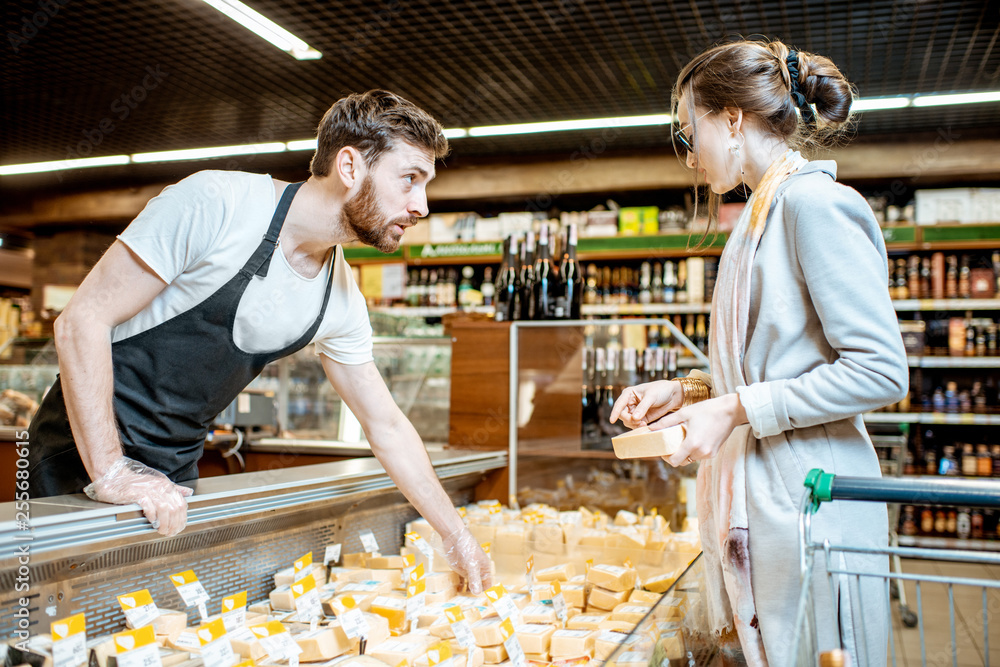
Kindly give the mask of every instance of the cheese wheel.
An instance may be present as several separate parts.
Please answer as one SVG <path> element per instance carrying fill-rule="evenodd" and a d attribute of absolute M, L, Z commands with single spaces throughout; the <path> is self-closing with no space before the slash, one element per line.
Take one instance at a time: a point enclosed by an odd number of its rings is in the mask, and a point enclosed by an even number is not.
<path fill-rule="evenodd" d="M 592 656 L 596 638 L 599 633 L 591 630 L 579 630 L 561 629 L 554 632 L 550 641 L 550 654 L 555 658 L 579 656 Z"/>
<path fill-rule="evenodd" d="M 637 575 L 636 569 L 606 564 L 598 564 L 591 567 L 587 574 L 587 582 L 608 590 L 618 592 L 630 590 L 634 588 Z"/>

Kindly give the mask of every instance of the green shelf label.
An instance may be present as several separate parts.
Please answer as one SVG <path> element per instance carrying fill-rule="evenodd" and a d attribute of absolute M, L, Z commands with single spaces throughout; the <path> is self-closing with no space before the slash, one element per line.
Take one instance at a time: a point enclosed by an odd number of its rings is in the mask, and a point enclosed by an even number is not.
<path fill-rule="evenodd" d="M 636 250 L 648 250 L 654 253 L 658 250 L 670 249 L 671 250 L 687 248 L 689 244 L 693 249 L 701 238 L 701 234 L 665 234 L 663 235 L 627 236 L 600 238 L 581 238 L 578 243 L 578 251 L 582 253 L 609 252 Z M 720 233 L 715 238 L 711 234 L 706 240 L 707 247 L 720 248 L 725 244 L 728 235 Z"/>
<path fill-rule="evenodd" d="M 992 224 L 971 224 L 956 226 L 927 226 L 922 229 L 923 239 L 926 242 L 973 241 L 996 241 L 1000 244 L 1000 225 Z"/>
<path fill-rule="evenodd" d="M 911 226 L 904 227 L 888 227 L 882 228 L 882 232 L 885 243 L 916 243 L 916 228 Z"/>
<path fill-rule="evenodd" d="M 493 257 L 500 258 L 503 246 L 501 242 L 490 242 L 424 244 L 407 246 L 407 258 L 412 259 L 422 259 L 427 260 L 453 258 L 484 257 Z"/>
<path fill-rule="evenodd" d="M 396 259 L 403 260 L 405 256 L 401 248 L 391 253 L 384 253 L 372 247 L 353 247 L 351 248 L 344 248 L 344 256 L 346 260 L 359 259 Z"/>

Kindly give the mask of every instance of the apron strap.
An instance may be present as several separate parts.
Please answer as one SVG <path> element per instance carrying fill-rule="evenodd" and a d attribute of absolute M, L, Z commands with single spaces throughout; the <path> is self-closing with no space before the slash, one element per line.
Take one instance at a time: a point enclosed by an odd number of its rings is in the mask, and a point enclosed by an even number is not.
<path fill-rule="evenodd" d="M 286 186 L 273 215 L 268 229 L 259 246 L 241 271 L 248 277 L 255 275 L 262 277 L 266 277 L 272 255 L 277 245 L 280 232 L 293 199 L 296 193 L 305 182 L 300 182 Z"/>

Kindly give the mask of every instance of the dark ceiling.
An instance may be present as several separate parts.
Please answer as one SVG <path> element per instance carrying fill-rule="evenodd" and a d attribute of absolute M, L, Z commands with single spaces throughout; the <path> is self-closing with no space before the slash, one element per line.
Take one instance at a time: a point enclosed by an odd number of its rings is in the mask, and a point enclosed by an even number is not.
<path fill-rule="evenodd" d="M 918 92 L 997 89 L 1000 72 L 1000 6 L 997 2 L 713 0 L 683 2 L 588 0 L 353 1 L 251 0 L 247 3 L 324 53 L 320 61 L 297 61 L 198 0 L 126 2 L 115 0 L 6 0 L 3 10 L 6 43 L 0 51 L 3 96 L 0 129 L 0 164 L 65 159 L 94 142 L 93 155 L 101 155 L 309 138 L 321 114 L 342 94 L 377 87 L 390 88 L 424 107 L 450 127 L 664 112 L 679 67 L 703 48 L 733 35 L 766 35 L 833 58 L 866 97 Z M 0 192 L 60 186 L 103 187 L 174 177 L 208 166 L 277 171 L 305 167 L 309 152 L 211 162 L 84 169 L 72 174 L 0 178 Z M 948 128 L 967 137 L 1000 127 L 1000 103 L 959 107 L 872 112 L 860 121 L 862 140 Z M 594 136 L 577 132 L 488 139 L 455 140 L 452 162 L 523 154 L 568 155 Z M 610 148 L 620 150 L 664 146 L 667 134 L 661 127 L 621 132 Z"/>

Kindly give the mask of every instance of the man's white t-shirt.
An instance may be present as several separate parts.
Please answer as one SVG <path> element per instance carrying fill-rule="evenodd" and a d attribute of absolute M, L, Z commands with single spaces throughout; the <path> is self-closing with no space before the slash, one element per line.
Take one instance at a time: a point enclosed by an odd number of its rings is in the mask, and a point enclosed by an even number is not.
<path fill-rule="evenodd" d="M 114 343 L 154 327 L 202 303 L 238 273 L 263 240 L 278 202 L 272 179 L 268 175 L 210 170 L 193 174 L 154 197 L 118 238 L 168 284 L 145 309 L 113 329 Z M 266 277 L 253 276 L 238 306 L 233 335 L 236 346 L 248 353 L 277 351 L 297 340 L 307 331 L 319 315 L 330 270 L 330 257 L 316 278 L 304 278 L 290 266 L 279 244 L 273 253 Z M 372 334 L 366 304 L 339 245 L 336 249 L 330 297 L 326 312 L 314 339 L 317 351 L 342 364 L 356 365 L 372 361 Z"/>

